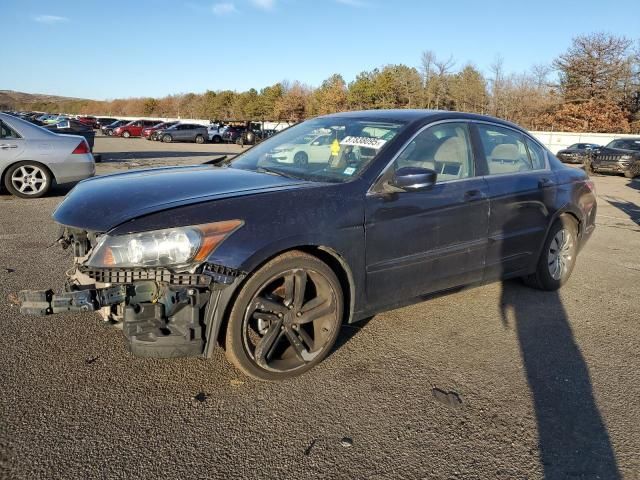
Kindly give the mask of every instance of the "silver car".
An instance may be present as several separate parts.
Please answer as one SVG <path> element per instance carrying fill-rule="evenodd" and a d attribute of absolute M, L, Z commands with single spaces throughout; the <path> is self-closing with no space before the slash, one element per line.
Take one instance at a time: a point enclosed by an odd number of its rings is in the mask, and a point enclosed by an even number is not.
<path fill-rule="evenodd" d="M 199 124 L 183 124 L 179 123 L 168 128 L 162 130 L 157 133 L 157 137 L 164 142 L 181 141 L 194 142 L 200 144 L 205 143 L 209 138 L 207 127 Z"/>
<path fill-rule="evenodd" d="M 76 182 L 93 176 L 95 172 L 95 162 L 85 139 L 81 136 L 57 134 L 11 115 L 0 113 L 0 189 L 3 185 L 9 193 L 22 198 L 37 198 L 46 194 L 54 184 L 58 185 Z"/>

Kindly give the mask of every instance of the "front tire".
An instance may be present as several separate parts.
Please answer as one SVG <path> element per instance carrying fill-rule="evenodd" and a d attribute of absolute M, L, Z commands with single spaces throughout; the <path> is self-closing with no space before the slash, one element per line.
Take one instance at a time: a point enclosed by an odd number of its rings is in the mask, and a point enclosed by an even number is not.
<path fill-rule="evenodd" d="M 225 344 L 227 359 L 246 375 L 262 380 L 281 380 L 299 375 L 312 368 L 324 359 L 334 345 L 340 329 L 343 313 L 343 295 L 340 283 L 332 269 L 316 257 L 297 251 L 292 251 L 274 258 L 249 277 L 234 302 L 227 327 Z"/>
<path fill-rule="evenodd" d="M 524 278 L 526 284 L 537 289 L 549 291 L 556 291 L 568 281 L 575 265 L 578 250 L 577 235 L 578 230 L 576 221 L 569 217 L 562 216 L 552 226 L 546 239 L 536 268 L 536 272 L 529 276 Z"/>
<path fill-rule="evenodd" d="M 42 165 L 34 162 L 25 161 L 19 162 L 9 167 L 5 173 L 4 181 L 6 189 L 13 195 L 20 198 L 39 198 L 45 195 L 50 189 L 52 184 L 53 178 L 48 169 Z"/>
<path fill-rule="evenodd" d="M 308 165 L 308 156 L 305 152 L 299 151 L 294 156 L 294 164 L 297 166 L 304 167 Z"/>
<path fill-rule="evenodd" d="M 125 138 L 130 138 L 131 135 L 130 132 L 126 131 L 122 133 L 122 137 Z"/>
<path fill-rule="evenodd" d="M 172 136 L 168 134 L 166 134 L 162 136 L 162 142 L 167 143 L 171 143 L 172 141 Z"/>
<path fill-rule="evenodd" d="M 212 139 L 212 141 L 214 144 L 218 144 L 222 142 L 222 138 L 218 135 L 215 135 Z"/>

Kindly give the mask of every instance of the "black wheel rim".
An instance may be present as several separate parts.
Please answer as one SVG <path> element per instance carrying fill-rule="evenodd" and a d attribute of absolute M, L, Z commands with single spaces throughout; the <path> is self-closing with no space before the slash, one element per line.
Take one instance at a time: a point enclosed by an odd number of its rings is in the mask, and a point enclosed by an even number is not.
<path fill-rule="evenodd" d="M 244 347 L 249 356 L 259 367 L 272 372 L 289 372 L 302 368 L 323 353 L 328 347 L 337 327 L 339 317 L 337 308 L 336 293 L 328 279 L 319 272 L 303 269 L 292 269 L 274 276 L 264 283 L 253 296 L 246 309 L 242 329 Z"/>
<path fill-rule="evenodd" d="M 307 155 L 302 152 L 298 152 L 294 157 L 294 161 L 295 165 L 302 167 L 306 166 L 308 163 L 308 159 Z"/>

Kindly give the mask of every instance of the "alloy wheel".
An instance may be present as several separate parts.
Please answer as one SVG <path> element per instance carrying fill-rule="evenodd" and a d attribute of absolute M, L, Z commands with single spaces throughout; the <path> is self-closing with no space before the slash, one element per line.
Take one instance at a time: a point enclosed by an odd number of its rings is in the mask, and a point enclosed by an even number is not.
<path fill-rule="evenodd" d="M 574 242 L 573 237 L 569 231 L 563 228 L 557 232 L 550 244 L 548 255 L 548 266 L 551 277 L 555 280 L 560 280 L 567 274 L 572 264 L 574 253 Z"/>
<path fill-rule="evenodd" d="M 33 165 L 24 165 L 14 170 L 11 176 L 11 184 L 17 191 L 25 195 L 36 195 L 47 189 L 48 183 L 47 176 L 41 168 Z"/>
<path fill-rule="evenodd" d="M 261 368 L 274 372 L 289 372 L 303 367 L 325 351 L 331 342 L 340 317 L 337 306 L 336 293 L 328 279 L 322 274 L 316 271 L 304 269 L 292 269 L 271 278 L 260 287 L 247 306 L 244 317 L 242 332 L 244 347 L 250 358 Z"/>

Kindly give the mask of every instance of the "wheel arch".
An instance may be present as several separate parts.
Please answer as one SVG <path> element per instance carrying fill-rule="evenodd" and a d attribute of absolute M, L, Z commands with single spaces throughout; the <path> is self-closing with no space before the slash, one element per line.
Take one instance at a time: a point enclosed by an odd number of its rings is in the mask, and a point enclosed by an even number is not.
<path fill-rule="evenodd" d="M 229 316 L 234 303 L 240 291 L 254 272 L 273 259 L 288 252 L 295 251 L 301 251 L 317 258 L 329 266 L 336 275 L 340 283 L 344 299 L 343 324 L 353 317 L 355 306 L 355 284 L 352 271 L 345 259 L 334 249 L 328 246 L 307 244 L 289 247 L 266 256 L 258 262 L 253 264 L 253 268 L 236 283 L 231 286 L 231 290 L 227 295 L 221 293 L 215 308 L 217 312 L 211 311 L 210 318 L 213 324 L 209 326 L 209 335 L 205 349 L 205 356 L 210 357 L 215 343 L 223 347 Z"/>

